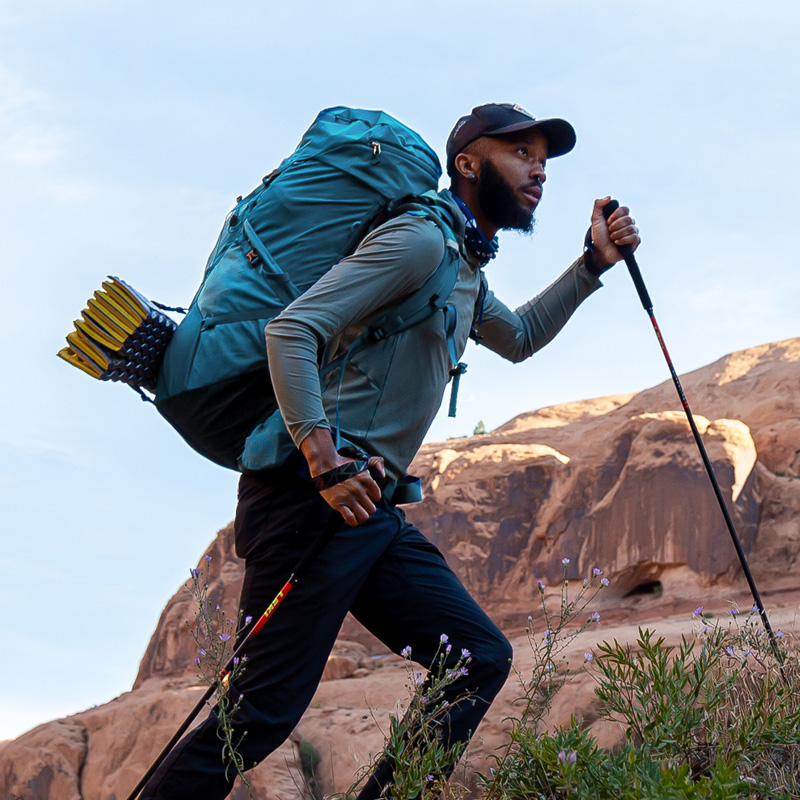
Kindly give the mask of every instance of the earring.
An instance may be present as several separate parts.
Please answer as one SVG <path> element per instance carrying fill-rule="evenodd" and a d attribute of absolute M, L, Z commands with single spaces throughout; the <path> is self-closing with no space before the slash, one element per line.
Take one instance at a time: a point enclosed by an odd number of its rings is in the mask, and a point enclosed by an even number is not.
<path fill-rule="evenodd" d="M 476 180 L 476 176 L 474 173 L 470 173 L 468 177 L 470 181 L 474 181 Z"/>

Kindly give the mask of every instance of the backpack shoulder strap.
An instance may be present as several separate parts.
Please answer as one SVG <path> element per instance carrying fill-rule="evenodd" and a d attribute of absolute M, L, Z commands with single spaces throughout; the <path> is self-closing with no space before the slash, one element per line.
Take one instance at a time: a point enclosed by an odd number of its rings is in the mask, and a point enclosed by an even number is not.
<path fill-rule="evenodd" d="M 428 219 L 438 226 L 443 235 L 445 243 L 444 254 L 438 266 L 421 287 L 378 316 L 368 321 L 361 336 L 353 342 L 347 352 L 324 364 L 321 371 L 323 375 L 340 366 L 348 358 L 370 344 L 400 333 L 410 328 L 447 307 L 447 300 L 454 288 L 458 277 L 461 245 L 447 206 L 434 191 L 408 199 L 394 207 L 392 217 L 405 213 Z"/>

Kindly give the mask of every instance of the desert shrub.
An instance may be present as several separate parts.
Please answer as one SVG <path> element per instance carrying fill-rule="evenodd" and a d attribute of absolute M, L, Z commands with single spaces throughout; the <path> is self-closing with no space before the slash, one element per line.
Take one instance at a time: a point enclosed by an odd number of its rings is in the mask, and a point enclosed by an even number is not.
<path fill-rule="evenodd" d="M 486 800 L 660 800 L 703 798 L 714 800 L 788 800 L 800 797 L 800 667 L 797 653 L 780 631 L 772 641 L 763 630 L 757 610 L 741 615 L 734 607 L 725 622 L 714 620 L 700 608 L 694 612 L 694 629 L 673 647 L 651 629 L 640 629 L 635 643 L 601 641 L 573 672 L 563 652 L 586 627 L 600 623 L 599 613 L 587 614 L 588 604 L 607 583 L 596 568 L 572 598 L 570 583 L 564 578 L 557 598 L 548 597 L 543 584 L 539 583 L 539 597 L 546 627 L 542 633 L 534 632 L 532 616 L 527 630 L 534 666 L 525 674 L 517 672 L 522 710 L 509 723 L 508 741 L 487 773 L 479 775 L 479 794 Z M 405 799 L 441 796 L 444 788 L 439 777 L 446 775 L 461 752 L 443 749 L 436 716 L 421 714 L 391 719 L 386 749 L 395 753 L 396 772 L 386 796 Z M 613 750 L 602 749 L 582 723 L 573 718 L 568 726 L 552 731 L 542 726 L 555 694 L 563 689 L 579 671 L 589 671 L 594 678 L 602 715 L 625 729 L 625 744 Z M 464 787 L 447 787 L 445 795 L 457 799 L 466 795 Z M 420 686 L 411 684 L 411 707 L 420 700 Z"/>
<path fill-rule="evenodd" d="M 206 567 L 190 569 L 190 579 L 186 586 L 195 603 L 195 618 L 193 624 L 186 623 L 198 649 L 195 664 L 200 681 L 216 686 L 213 695 L 218 722 L 217 733 L 222 745 L 221 756 L 227 772 L 232 769 L 246 788 L 248 796 L 252 796 L 250 783 L 245 773 L 245 764 L 239 749 L 246 732 L 237 738 L 233 726 L 233 719 L 241 704 L 241 698 L 233 700 L 228 691 L 231 682 L 241 675 L 246 667 L 246 657 L 230 659 L 243 626 L 251 623 L 249 618 L 242 620 L 240 611 L 234 619 L 229 617 L 223 609 L 209 597 L 208 571 L 211 567 L 212 557 L 208 554 L 204 559 Z"/>

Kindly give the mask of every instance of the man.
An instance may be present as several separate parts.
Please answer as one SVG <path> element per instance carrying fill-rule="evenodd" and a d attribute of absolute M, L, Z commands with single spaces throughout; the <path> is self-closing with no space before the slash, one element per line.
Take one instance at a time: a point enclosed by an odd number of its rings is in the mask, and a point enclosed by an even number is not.
<path fill-rule="evenodd" d="M 241 700 L 235 739 L 247 732 L 239 748 L 247 769 L 262 760 L 287 738 L 311 700 L 344 617 L 349 611 L 396 654 L 410 646 L 413 659 L 427 669 L 432 663 L 443 634 L 450 640 L 452 664 L 463 650 L 471 653 L 467 672 L 446 690 L 451 710 L 445 726 L 448 743 L 468 740 L 507 677 L 512 653 L 508 641 L 464 589 L 439 552 L 389 501 L 390 488 L 403 477 L 438 409 L 454 365 L 474 327 L 481 343 L 511 361 L 522 361 L 551 340 L 582 301 L 601 285 L 597 276 L 621 258 L 615 244 L 639 245 L 638 232 L 626 208 L 617 209 L 606 224 L 601 210 L 607 199 L 595 201 L 586 251 L 550 288 L 513 312 L 488 292 L 482 270 L 498 249 L 495 236 L 499 229 L 529 230 L 544 188 L 546 158 L 565 154 L 575 146 L 575 132 L 565 120 L 537 120 L 518 106 L 487 104 L 460 119 L 447 141 L 447 168 L 452 188 L 442 193 L 462 246 L 458 279 L 448 301 L 453 310 L 449 337 L 440 314 L 354 354 L 343 369 L 319 378 L 321 352 L 332 358 L 347 352 L 369 315 L 402 299 L 424 283 L 443 258 L 446 245 L 440 229 L 426 218 L 404 214 L 383 224 L 266 327 L 271 377 L 284 421 L 299 451 L 269 480 L 243 476 L 235 524 L 237 554 L 247 562 L 240 607 L 245 615 L 258 617 L 269 604 L 295 564 L 336 513 L 347 523 L 331 540 L 249 650 L 247 668 L 232 693 Z M 231 791 L 232 778 L 226 777 L 213 716 L 180 743 L 144 790 L 143 798 L 223 798 Z M 360 800 L 375 798 L 391 779 L 392 763 L 381 762 L 361 793 Z M 346 440 L 368 455 L 370 467 L 336 451 L 332 423 Z M 452 702 L 469 692 L 470 703 Z M 382 475 L 389 490 L 378 486 Z"/>

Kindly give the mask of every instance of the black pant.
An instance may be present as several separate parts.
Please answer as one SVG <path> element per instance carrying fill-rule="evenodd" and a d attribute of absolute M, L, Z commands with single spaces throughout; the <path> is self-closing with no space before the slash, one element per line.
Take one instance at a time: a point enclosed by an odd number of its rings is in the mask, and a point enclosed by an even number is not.
<path fill-rule="evenodd" d="M 356 528 L 343 527 L 320 554 L 249 647 L 247 667 L 233 691 L 244 696 L 235 721 L 235 741 L 246 731 L 240 750 L 248 769 L 262 760 L 287 738 L 311 701 L 345 615 L 348 611 L 395 653 L 410 645 L 414 662 L 430 667 L 443 633 L 452 645 L 451 664 L 465 648 L 472 654 L 467 673 L 448 688 L 445 698 L 451 702 L 470 691 L 475 701 L 454 704 L 448 720 L 450 742 L 465 741 L 472 734 L 508 675 L 512 650 L 507 640 L 472 598 L 448 566 L 440 552 L 397 509 L 382 503 L 375 515 Z M 246 476 L 241 479 L 235 524 L 236 552 L 247 563 L 240 603 L 245 615 L 258 619 L 286 581 L 297 562 L 330 518 L 331 511 L 307 481 L 292 476 L 266 483 Z M 182 739 L 142 792 L 142 800 L 175 800 L 179 798 L 213 800 L 229 795 L 235 773 L 225 777 L 215 714 Z M 361 800 L 378 796 L 383 784 L 391 779 L 391 766 L 383 764 L 362 793 Z"/>

